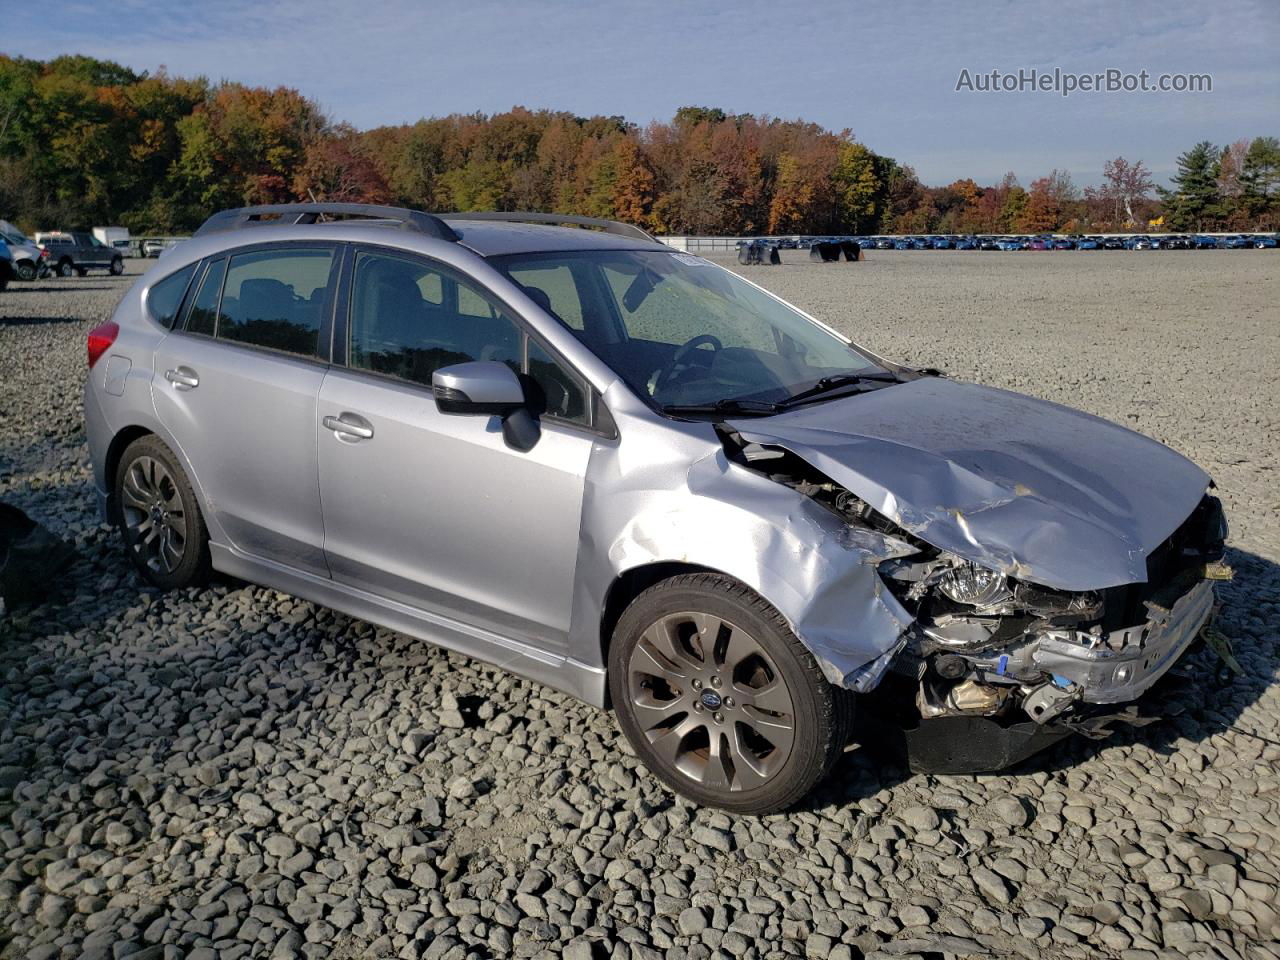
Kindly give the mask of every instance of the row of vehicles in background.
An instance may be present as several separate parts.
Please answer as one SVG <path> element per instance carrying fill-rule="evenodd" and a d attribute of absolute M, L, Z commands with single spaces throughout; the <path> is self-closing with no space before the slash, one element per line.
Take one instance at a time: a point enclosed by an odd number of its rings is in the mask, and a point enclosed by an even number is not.
<path fill-rule="evenodd" d="M 103 270 L 113 275 L 124 273 L 124 258 L 136 256 L 155 258 L 178 242 L 180 238 L 161 238 L 139 239 L 131 238 L 126 227 L 96 227 L 89 231 L 80 230 L 37 232 L 32 239 L 7 220 L 0 220 L 0 290 L 11 280 L 31 281 L 51 276 L 85 276 L 91 270 Z"/>
<path fill-rule="evenodd" d="M 1255 249 L 1277 248 L 1277 234 L 1243 234 L 1227 236 L 1158 234 L 1154 235 L 1076 235 L 1060 236 L 1043 234 L 1039 235 L 1005 235 L 797 236 L 765 238 L 756 241 L 740 240 L 738 246 L 755 241 L 780 249 L 808 249 L 819 244 L 856 242 L 862 250 L 934 250 L 1033 251 L 1056 250 Z"/>
<path fill-rule="evenodd" d="M 1162 235 L 1113 236 L 1089 235 L 1057 236 L 1049 235 L 969 236 L 943 235 L 854 237 L 863 249 L 900 250 L 997 250 L 1001 251 L 1090 250 L 1219 249 L 1277 248 L 1277 235 L 1242 235 L 1228 236 L 1188 235 Z"/>

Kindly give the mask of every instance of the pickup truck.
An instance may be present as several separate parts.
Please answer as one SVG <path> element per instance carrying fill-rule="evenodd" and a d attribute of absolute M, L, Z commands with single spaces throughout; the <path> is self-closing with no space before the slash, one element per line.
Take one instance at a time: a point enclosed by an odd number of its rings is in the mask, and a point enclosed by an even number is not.
<path fill-rule="evenodd" d="M 105 269 L 115 276 L 124 272 L 124 263 L 120 251 L 105 245 L 90 233 L 77 231 L 67 232 L 56 232 L 38 235 L 37 239 L 48 252 L 48 261 L 51 267 L 59 276 L 68 277 L 74 273 L 84 277 L 89 269 Z"/>

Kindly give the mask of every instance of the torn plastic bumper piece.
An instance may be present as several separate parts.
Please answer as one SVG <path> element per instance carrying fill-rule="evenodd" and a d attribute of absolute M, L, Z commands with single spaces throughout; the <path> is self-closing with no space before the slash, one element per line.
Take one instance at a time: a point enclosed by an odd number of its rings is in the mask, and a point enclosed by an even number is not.
<path fill-rule="evenodd" d="M 913 773 L 960 774 L 994 772 L 1017 764 L 1075 734 L 1096 740 L 1105 739 L 1115 733 L 1115 725 L 1146 726 L 1180 710 L 1169 705 L 1180 683 L 1187 683 L 1182 678 L 1166 675 L 1138 701 L 1114 708 L 1100 706 L 1080 707 L 1062 719 L 1041 724 L 1030 720 L 1009 724 L 984 716 L 954 715 L 922 720 L 913 726 L 888 727 L 890 739 L 896 731 L 899 751 L 905 753 L 909 768 Z"/>
<path fill-rule="evenodd" d="M 900 745 L 905 752 L 910 770 L 915 773 L 963 774 L 995 771 L 1013 765 L 1058 742 L 1071 734 L 1071 729 L 1061 725 L 1050 724 L 1042 725 L 1029 720 L 1007 726 L 983 716 L 955 715 L 922 720 L 913 728 L 900 729 L 902 740 Z"/>
<path fill-rule="evenodd" d="M 74 552 L 70 546 L 12 505 L 0 503 L 0 598 L 5 606 L 11 607 L 21 602 L 36 602 L 48 592 L 54 576 L 62 570 L 70 560 Z"/>

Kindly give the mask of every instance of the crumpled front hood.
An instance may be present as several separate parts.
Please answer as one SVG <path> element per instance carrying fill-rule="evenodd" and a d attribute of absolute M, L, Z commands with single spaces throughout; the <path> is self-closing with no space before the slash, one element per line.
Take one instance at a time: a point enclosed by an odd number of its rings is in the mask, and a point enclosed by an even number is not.
<path fill-rule="evenodd" d="M 924 378 L 846 398 L 808 405 L 772 417 L 733 421 L 728 424 L 748 441 L 785 447 L 912 533 L 939 548 L 1022 579 L 1065 590 L 1096 589 L 1146 580 L 1146 555 L 1168 537 L 1195 508 L 1210 480 L 1197 465 L 1160 443 L 1099 418 L 1052 403 L 1001 390 L 937 378 Z"/>

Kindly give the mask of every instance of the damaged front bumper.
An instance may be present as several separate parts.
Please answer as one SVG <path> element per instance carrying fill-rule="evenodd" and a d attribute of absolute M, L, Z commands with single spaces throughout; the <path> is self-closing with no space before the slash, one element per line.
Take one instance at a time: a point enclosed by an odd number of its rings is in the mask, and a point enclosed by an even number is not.
<path fill-rule="evenodd" d="M 1214 608 L 1214 590 L 1212 581 L 1202 580 L 1167 609 L 1150 603 L 1151 618 L 1140 626 L 1100 635 L 1074 631 L 1047 632 L 1040 639 L 1033 659 L 1047 674 L 1064 678 L 1080 690 L 1080 699 L 1087 703 L 1114 704 L 1136 699 L 1155 683 L 1180 657 L 1209 622 Z"/>
<path fill-rule="evenodd" d="M 1213 580 L 1199 580 L 1167 608 L 1148 601 L 1149 620 L 1138 626 L 1110 631 L 1048 630 L 1002 651 L 988 651 L 969 660 L 971 672 L 950 680 L 938 676 L 936 657 L 917 658 L 911 671 L 917 675 L 916 714 L 899 723 L 898 729 L 910 768 L 917 773 L 984 773 L 1012 766 L 1074 733 L 1095 739 L 1108 737 L 1116 724 L 1144 725 L 1159 719 L 1165 712 L 1159 685 L 1176 663 L 1211 629 L 1216 606 Z M 1010 682 L 1010 670 L 1041 678 L 1040 682 Z"/>

